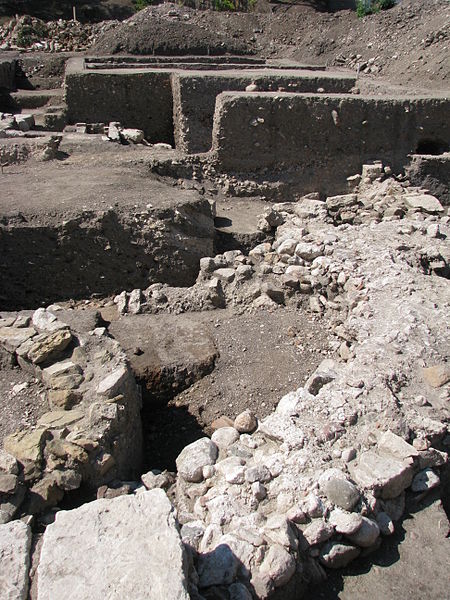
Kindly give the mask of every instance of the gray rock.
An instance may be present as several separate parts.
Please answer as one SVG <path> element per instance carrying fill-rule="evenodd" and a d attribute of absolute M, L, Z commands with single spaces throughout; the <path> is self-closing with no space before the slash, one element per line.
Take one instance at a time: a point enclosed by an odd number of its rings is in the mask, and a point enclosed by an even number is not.
<path fill-rule="evenodd" d="M 390 516 L 386 512 L 382 511 L 376 515 L 376 521 L 380 530 L 380 533 L 385 536 L 388 536 L 393 534 L 395 530 L 394 524 Z"/>
<path fill-rule="evenodd" d="M 7 600 L 24 600 L 27 598 L 28 586 L 28 575 L 30 563 L 29 555 L 31 543 L 31 532 L 30 527 L 21 521 L 14 521 L 0 526 L 0 598 Z"/>
<path fill-rule="evenodd" d="M 108 398 L 112 398 L 118 395 L 125 384 L 130 374 L 128 370 L 125 366 L 121 366 L 114 371 L 109 375 L 102 380 L 100 382 L 96 389 L 98 395 Z"/>
<path fill-rule="evenodd" d="M 238 567 L 238 562 L 230 547 L 225 544 L 220 544 L 212 551 L 198 556 L 197 570 L 199 578 L 199 588 L 208 587 L 214 585 L 229 585 L 234 581 Z"/>
<path fill-rule="evenodd" d="M 211 439 L 218 447 L 222 449 L 226 449 L 238 440 L 240 436 L 238 431 L 233 427 L 222 427 L 217 430 L 212 434 Z"/>
<path fill-rule="evenodd" d="M 404 490 L 410 486 L 413 476 L 413 468 L 412 461 L 402 461 L 390 456 L 382 456 L 373 451 L 368 451 L 361 454 L 358 463 L 349 467 L 354 480 L 363 487 L 368 488 L 373 490 L 375 494 L 379 494 L 384 499 L 389 499 L 397 497 Z"/>
<path fill-rule="evenodd" d="M 441 212 L 444 210 L 441 204 L 437 198 L 431 195 L 427 194 L 413 194 L 407 195 L 405 199 L 408 206 L 414 209 L 418 209 L 422 211 L 432 213 Z"/>
<path fill-rule="evenodd" d="M 275 587 L 279 587 L 287 584 L 294 574 L 296 569 L 295 559 L 280 545 L 272 545 L 266 554 L 260 568 L 260 572 L 263 576 L 267 576 L 272 580 Z"/>
<path fill-rule="evenodd" d="M 4 450 L 0 448 L 0 470 L 6 473 L 16 475 L 19 473 L 19 466 L 17 460 L 12 455 L 8 453 Z"/>
<path fill-rule="evenodd" d="M 173 508 L 163 490 L 153 490 L 134 496 L 121 496 L 112 500 L 99 500 L 86 504 L 75 510 L 58 512 L 54 523 L 47 528 L 44 537 L 38 572 L 38 596 L 39 600 L 63 598 L 70 600 L 103 600 L 107 598 L 164 598 L 178 600 L 188 600 L 184 549 L 178 531 Z"/>
<path fill-rule="evenodd" d="M 252 596 L 248 589 L 244 585 L 240 583 L 235 583 L 230 586 L 228 590 L 229 594 L 229 600 L 252 600 Z"/>
<path fill-rule="evenodd" d="M 360 493 L 354 484 L 347 480 L 338 478 L 332 478 L 324 483 L 322 489 L 329 500 L 334 504 L 345 510 L 351 511 L 358 502 L 360 498 Z"/>
<path fill-rule="evenodd" d="M 377 523 L 365 517 L 362 517 L 362 524 L 356 533 L 351 535 L 347 536 L 350 541 L 360 547 L 367 548 L 375 544 L 380 534 L 380 530 Z"/>
<path fill-rule="evenodd" d="M 334 532 L 334 527 L 331 523 L 327 523 L 321 520 L 318 520 L 313 522 L 303 531 L 303 535 L 309 545 L 314 546 L 312 545 L 320 544 L 326 541 L 331 538 Z"/>
<path fill-rule="evenodd" d="M 343 511 L 339 509 L 336 509 L 331 512 L 329 517 L 329 521 L 335 528 L 337 533 L 348 535 L 354 534 L 358 531 L 362 524 L 362 515 L 355 513 L 348 513 Z"/>
<path fill-rule="evenodd" d="M 352 561 L 358 557 L 361 551 L 360 549 L 349 544 L 338 542 L 328 542 L 323 548 L 320 554 L 319 559 L 322 564 L 329 568 L 338 569 L 345 567 Z"/>
<path fill-rule="evenodd" d="M 218 453 L 218 448 L 216 444 L 208 438 L 203 438 L 185 447 L 176 460 L 176 463 L 179 475 L 186 481 L 193 482 L 200 482 L 203 478 L 203 467 L 210 465 L 214 465 L 217 459 Z"/>
<path fill-rule="evenodd" d="M 439 476 L 435 474 L 433 470 L 429 468 L 427 468 L 418 473 L 414 478 L 412 484 L 411 488 L 413 492 L 423 492 L 428 491 L 439 486 L 440 484 L 440 480 Z"/>
<path fill-rule="evenodd" d="M 245 478 L 249 483 L 260 482 L 264 483 L 270 481 L 272 478 L 270 471 L 266 466 L 262 465 L 259 465 L 248 468 L 245 473 Z"/>

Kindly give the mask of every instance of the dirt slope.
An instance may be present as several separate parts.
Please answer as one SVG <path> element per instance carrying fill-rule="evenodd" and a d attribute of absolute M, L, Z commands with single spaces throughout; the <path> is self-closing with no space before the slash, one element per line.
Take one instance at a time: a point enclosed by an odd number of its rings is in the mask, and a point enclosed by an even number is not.
<path fill-rule="evenodd" d="M 272 13 L 221 13 L 209 11 L 197 11 L 172 4 L 164 4 L 146 9 L 101 35 L 92 49 L 95 53 L 145 53 L 160 52 L 165 54 L 222 52 L 237 53 L 247 52 L 271 58 L 291 58 L 301 61 L 354 68 L 375 78 L 385 77 L 396 83 L 406 85 L 419 85 L 424 88 L 445 89 L 450 85 L 450 3 L 446 0 L 404 0 L 391 10 L 359 19 L 354 11 L 345 10 L 332 13 L 320 11 L 311 5 L 271 5 Z"/>

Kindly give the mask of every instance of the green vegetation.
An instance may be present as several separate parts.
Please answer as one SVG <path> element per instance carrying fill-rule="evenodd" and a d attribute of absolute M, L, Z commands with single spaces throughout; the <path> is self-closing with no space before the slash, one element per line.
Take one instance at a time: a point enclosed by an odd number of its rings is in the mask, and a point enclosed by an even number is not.
<path fill-rule="evenodd" d="M 47 34 L 47 31 L 44 23 L 38 23 L 32 24 L 24 23 L 20 28 L 17 34 L 17 44 L 21 47 L 29 47 L 34 43 L 46 38 Z"/>
<path fill-rule="evenodd" d="M 135 6 L 136 11 L 139 11 L 147 7 L 158 3 L 157 0 L 133 0 L 134 8 Z"/>
<path fill-rule="evenodd" d="M 367 15 L 374 14 L 387 9 L 392 8 L 395 4 L 395 0 L 357 0 L 357 14 L 359 17 L 363 17 Z"/>
<path fill-rule="evenodd" d="M 235 2 L 232 1 L 234 0 L 215 0 L 214 5 L 214 9 L 218 11 L 235 11 L 236 7 Z"/>

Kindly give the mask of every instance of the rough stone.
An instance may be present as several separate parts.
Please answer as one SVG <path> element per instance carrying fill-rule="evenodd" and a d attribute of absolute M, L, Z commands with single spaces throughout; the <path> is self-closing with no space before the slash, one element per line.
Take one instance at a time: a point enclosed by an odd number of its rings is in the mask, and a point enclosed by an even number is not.
<path fill-rule="evenodd" d="M 234 422 L 234 426 L 238 432 L 243 433 L 251 433 L 257 428 L 258 422 L 256 417 L 253 412 L 247 409 L 241 413 L 237 416 Z"/>
<path fill-rule="evenodd" d="M 440 479 L 438 475 L 434 473 L 433 469 L 427 468 L 417 473 L 412 482 L 411 489 L 414 492 L 425 492 L 437 487 L 440 485 Z"/>
<path fill-rule="evenodd" d="M 114 371 L 100 382 L 97 388 L 97 394 L 98 394 L 107 398 L 112 398 L 118 395 L 129 376 L 129 371 L 125 366 L 121 366 Z"/>
<path fill-rule="evenodd" d="M 200 482 L 203 478 L 202 468 L 208 465 L 214 465 L 217 459 L 218 453 L 218 446 L 208 438 L 203 438 L 185 447 L 176 460 L 176 463 L 179 475 L 186 481 L 193 482 Z"/>
<path fill-rule="evenodd" d="M 441 212 L 444 210 L 441 204 L 437 198 L 431 195 L 427 194 L 410 194 L 405 197 L 406 202 L 411 208 L 420 210 L 431 213 Z"/>
<path fill-rule="evenodd" d="M 17 487 L 18 479 L 16 475 L 12 474 L 4 473 L 0 472 L 0 494 L 13 494 Z"/>
<path fill-rule="evenodd" d="M 216 585 L 229 585 L 234 581 L 238 567 L 238 562 L 236 557 L 229 546 L 225 544 L 220 544 L 208 553 L 200 554 L 198 558 L 197 569 L 199 580 L 199 587 L 201 588 Z"/>
<path fill-rule="evenodd" d="M 279 545 L 272 545 L 267 552 L 261 565 L 260 569 L 260 573 L 265 576 L 269 577 L 272 581 L 275 587 L 280 587 L 287 584 L 294 575 L 296 568 L 295 560 L 283 546 Z"/>
<path fill-rule="evenodd" d="M 80 410 L 56 410 L 44 414 L 38 421 L 38 424 L 44 427 L 54 429 L 61 429 L 65 427 L 69 426 L 79 421 L 84 417 L 84 413 Z"/>
<path fill-rule="evenodd" d="M 360 493 L 354 484 L 347 480 L 338 478 L 332 478 L 324 483 L 322 488 L 328 499 L 334 504 L 346 510 L 351 511 L 358 502 L 360 498 Z"/>
<path fill-rule="evenodd" d="M 32 319 L 32 323 L 35 328 L 41 331 L 49 332 L 53 332 L 62 329 L 68 329 L 68 325 L 59 320 L 54 314 L 47 310 L 43 308 L 38 308 L 33 314 Z"/>
<path fill-rule="evenodd" d="M 28 359 L 35 364 L 40 364 L 54 360 L 60 356 L 70 343 L 72 339 L 72 335 L 70 331 L 66 329 L 63 329 L 49 334 L 44 337 L 39 336 L 40 339 L 32 344 L 27 353 Z"/>
<path fill-rule="evenodd" d="M 362 524 L 362 518 L 360 514 L 354 513 L 348 513 L 343 511 L 339 509 L 334 509 L 330 514 L 329 519 L 330 523 L 335 527 L 336 532 L 347 535 L 351 535 L 357 532 Z"/>
<path fill-rule="evenodd" d="M 211 437 L 211 439 L 219 448 L 223 449 L 227 448 L 236 442 L 239 438 L 239 432 L 233 427 L 222 427 L 214 432 Z"/>
<path fill-rule="evenodd" d="M 450 366 L 447 364 L 441 364 L 422 369 L 422 373 L 425 380 L 429 385 L 435 388 L 441 387 L 450 381 Z"/>
<path fill-rule="evenodd" d="M 356 533 L 347 536 L 350 541 L 360 547 L 367 548 L 375 544 L 380 534 L 380 530 L 376 522 L 369 519 L 365 517 L 362 517 L 362 524 Z"/>
<path fill-rule="evenodd" d="M 341 542 L 328 542 L 322 549 L 319 558 L 321 563 L 325 566 L 332 569 L 338 569 L 346 567 L 349 563 L 358 557 L 361 551 L 360 548 Z"/>
<path fill-rule="evenodd" d="M 403 462 L 393 457 L 382 456 L 373 451 L 368 451 L 361 454 L 358 463 L 354 466 L 350 464 L 350 470 L 355 481 L 364 487 L 372 489 L 375 493 L 380 495 L 384 499 L 389 499 L 394 498 L 411 485 L 413 474 L 413 466 L 408 462 Z"/>
<path fill-rule="evenodd" d="M 30 564 L 30 558 L 29 556 L 32 536 L 30 527 L 21 521 L 14 521 L 0 526 L 0 598 L 7 600 L 26 600 L 28 593 L 28 575 Z"/>
<path fill-rule="evenodd" d="M 177 529 L 174 511 L 163 490 L 152 490 L 135 496 L 123 496 L 110 500 L 99 500 L 84 505 L 77 509 L 57 513 L 55 522 L 46 529 L 38 570 L 38 598 L 62 598 L 82 600 L 102 600 L 107 597 L 114 598 L 143 598 L 147 597 L 188 600 L 185 552 Z"/>
<path fill-rule="evenodd" d="M 312 546 L 317 544 L 321 544 L 331 538 L 334 532 L 334 526 L 330 523 L 325 522 L 321 520 L 318 520 L 313 522 L 303 531 L 303 535 L 308 544 Z"/>
<path fill-rule="evenodd" d="M 18 461 L 23 462 L 31 461 L 32 462 L 37 462 L 41 460 L 43 447 L 47 436 L 47 429 L 42 427 L 37 428 L 37 429 L 29 431 L 28 430 L 17 432 L 6 437 L 4 441 L 4 449 L 9 453 L 15 457 Z"/>
<path fill-rule="evenodd" d="M 17 461 L 14 456 L 13 456 L 4 450 L 0 448 L 0 470 L 6 473 L 11 474 L 17 475 L 19 472 L 19 467 Z"/>
<path fill-rule="evenodd" d="M 4 327 L 0 327 L 0 343 L 10 352 L 14 352 L 24 343 L 35 335 L 36 335 L 36 330 L 32 327 L 26 328 Z"/>
<path fill-rule="evenodd" d="M 395 530 L 394 524 L 390 516 L 386 512 L 382 511 L 376 515 L 376 521 L 380 530 L 380 533 L 384 536 L 388 536 L 393 534 Z"/>

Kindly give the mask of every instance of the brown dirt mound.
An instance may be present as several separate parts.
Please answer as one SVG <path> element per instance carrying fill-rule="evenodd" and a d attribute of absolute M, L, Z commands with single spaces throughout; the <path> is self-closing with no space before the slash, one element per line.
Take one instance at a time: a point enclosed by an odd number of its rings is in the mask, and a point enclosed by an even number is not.
<path fill-rule="evenodd" d="M 92 48 L 92 53 L 103 54 L 115 54 L 119 53 L 149 55 L 153 54 L 170 55 L 182 55 L 191 54 L 206 55 L 210 54 L 215 55 L 228 53 L 233 54 L 247 54 L 255 52 L 250 44 L 241 36 L 232 36 L 224 35 L 221 29 L 211 28 L 208 24 L 202 25 L 202 14 L 187 8 L 181 8 L 173 4 L 163 4 L 158 6 L 146 8 L 109 31 L 100 36 Z M 250 15 L 240 14 L 244 19 Z M 226 15 L 222 14 L 222 19 L 226 19 Z"/>
<path fill-rule="evenodd" d="M 197 11 L 172 4 L 164 4 L 146 9 L 101 35 L 91 51 L 103 54 L 125 53 L 140 54 L 183 54 L 250 53 L 272 58 L 289 58 L 308 63 L 324 63 L 328 65 L 348 67 L 357 70 L 375 80 L 383 76 L 395 84 L 438 89 L 448 88 L 450 80 L 450 3 L 446 0 L 404 0 L 392 9 L 360 19 L 354 11 L 344 10 L 332 13 L 319 10 L 311 3 L 270 5 L 273 12 L 233 13 Z"/>

